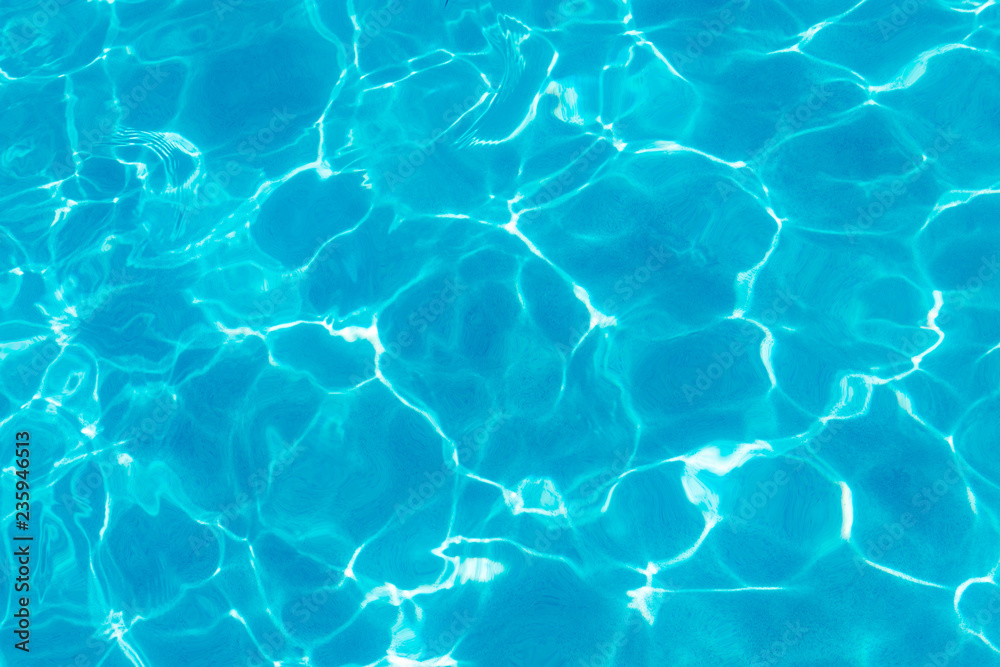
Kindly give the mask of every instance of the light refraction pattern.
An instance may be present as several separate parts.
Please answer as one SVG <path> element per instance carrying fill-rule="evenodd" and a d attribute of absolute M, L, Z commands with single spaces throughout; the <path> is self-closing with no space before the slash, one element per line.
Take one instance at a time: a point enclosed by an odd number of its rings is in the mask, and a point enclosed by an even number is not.
<path fill-rule="evenodd" d="M 1000 390 L 1000 8 L 994 0 L 665 1 L 661 0 L 6 0 L 0 7 L 0 394 L 2 465 L 4 664 L 88 667 L 408 666 L 516 667 L 1000 665 Z M 14 648 L 14 433 L 31 431 L 31 655 Z"/>

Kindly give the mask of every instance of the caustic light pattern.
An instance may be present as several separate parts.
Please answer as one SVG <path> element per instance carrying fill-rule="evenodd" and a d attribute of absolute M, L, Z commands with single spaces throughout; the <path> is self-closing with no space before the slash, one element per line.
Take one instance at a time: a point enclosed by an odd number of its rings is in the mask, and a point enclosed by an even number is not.
<path fill-rule="evenodd" d="M 3 628 L 3 664 L 88 667 L 426 666 L 509 667 L 1000 665 L 1000 390 L 1000 6 L 993 0 L 654 1 L 650 0 L 6 0 L 0 9 L 0 397 Z M 14 536 L 30 537 L 30 591 L 19 592 Z M 30 492 L 30 521 L 15 523 L 18 481 Z M 30 433 L 30 473 L 15 454 L 20 432 Z M 30 654 L 14 645 L 30 625 Z"/>

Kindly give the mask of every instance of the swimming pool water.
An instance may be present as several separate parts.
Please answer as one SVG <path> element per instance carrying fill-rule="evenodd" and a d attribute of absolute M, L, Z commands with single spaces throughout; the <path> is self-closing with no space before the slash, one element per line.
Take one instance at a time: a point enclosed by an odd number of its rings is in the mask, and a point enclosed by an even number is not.
<path fill-rule="evenodd" d="M 1000 7 L 993 0 L 719 1 L 597 0 L 4 0 L 0 7 L 0 409 L 3 443 L 2 664 L 62 667 L 409 666 L 516 667 L 1000 665 L 1000 427 Z M 17 518 L 18 483 L 30 491 L 30 521 Z M 27 578 L 17 552 L 31 544 Z"/>

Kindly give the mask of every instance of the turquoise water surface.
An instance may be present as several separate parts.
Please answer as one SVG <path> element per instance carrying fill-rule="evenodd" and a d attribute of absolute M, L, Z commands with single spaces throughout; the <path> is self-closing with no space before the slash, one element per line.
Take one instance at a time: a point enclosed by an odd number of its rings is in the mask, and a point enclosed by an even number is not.
<path fill-rule="evenodd" d="M 1000 666 L 1000 8 L 993 0 L 663 2 L 659 0 L 0 0 L 0 437 L 4 443 L 1 664 L 61 667 L 347 667 Z M 17 492 L 30 491 L 30 520 L 19 524 Z"/>

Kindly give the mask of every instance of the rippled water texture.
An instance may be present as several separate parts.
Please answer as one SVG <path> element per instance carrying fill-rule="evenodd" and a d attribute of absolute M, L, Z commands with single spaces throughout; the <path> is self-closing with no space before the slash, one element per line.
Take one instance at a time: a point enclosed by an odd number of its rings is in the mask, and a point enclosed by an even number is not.
<path fill-rule="evenodd" d="M 0 11 L 0 426 L 3 445 L 3 664 L 62 667 L 455 666 L 1000 666 L 1000 391 L 1000 6 L 993 0 L 772 1 L 550 0 L 3 0 Z M 14 647 L 15 432 L 31 431 L 31 654 Z"/>

